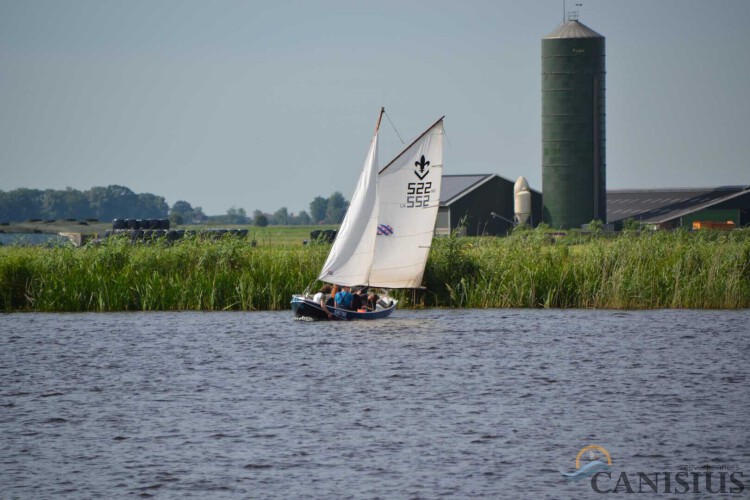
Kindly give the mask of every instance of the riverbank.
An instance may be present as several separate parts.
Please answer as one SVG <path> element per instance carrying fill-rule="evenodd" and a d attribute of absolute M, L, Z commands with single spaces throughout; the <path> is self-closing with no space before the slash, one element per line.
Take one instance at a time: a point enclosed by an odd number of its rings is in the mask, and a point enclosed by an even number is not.
<path fill-rule="evenodd" d="M 622 235 L 614 238 L 566 238 L 555 241 L 548 233 L 538 230 L 521 232 L 505 238 L 436 238 L 425 274 L 426 290 L 396 292 L 403 307 L 459 307 L 466 308 L 529 307 L 636 309 L 645 308 L 750 308 L 750 234 L 746 231 L 718 232 L 664 232 Z M 251 246 L 248 240 L 228 239 L 220 241 L 193 239 L 173 244 L 132 245 L 124 240 L 112 240 L 102 245 L 83 248 L 44 248 L 0 247 L 0 311 L 235 310 L 281 310 L 289 308 L 290 296 L 313 284 L 330 247 L 326 245 L 294 246 Z"/>

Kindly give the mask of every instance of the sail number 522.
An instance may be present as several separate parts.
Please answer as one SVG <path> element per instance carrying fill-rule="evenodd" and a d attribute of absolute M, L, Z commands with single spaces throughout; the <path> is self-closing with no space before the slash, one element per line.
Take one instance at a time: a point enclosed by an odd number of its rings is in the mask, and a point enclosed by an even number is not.
<path fill-rule="evenodd" d="M 431 182 L 414 182 L 408 183 L 407 198 L 406 208 L 417 208 L 428 207 L 430 202 Z"/>

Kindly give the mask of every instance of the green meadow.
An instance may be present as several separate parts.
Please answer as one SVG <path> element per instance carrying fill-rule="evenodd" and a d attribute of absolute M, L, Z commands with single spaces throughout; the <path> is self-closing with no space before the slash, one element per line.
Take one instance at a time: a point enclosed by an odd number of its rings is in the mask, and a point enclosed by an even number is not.
<path fill-rule="evenodd" d="M 337 229 L 336 225 L 296 226 L 273 226 L 259 227 L 248 225 L 231 225 L 215 223 L 206 223 L 202 224 L 172 226 L 172 229 L 183 229 L 189 231 L 200 231 L 210 229 L 246 229 L 250 240 L 255 240 L 260 244 L 277 246 L 282 245 L 301 245 L 303 241 L 310 238 L 310 232 L 317 229 L 323 230 L 330 229 Z M 2 231 L 10 233 L 58 233 L 62 232 L 73 233 L 82 233 L 89 239 L 104 235 L 106 230 L 112 229 L 112 223 L 77 221 L 68 221 L 61 220 L 52 222 L 28 222 L 16 223 L 6 226 L 0 226 Z"/>
<path fill-rule="evenodd" d="M 460 238 L 452 237 L 435 238 L 424 278 L 425 289 L 412 291 L 393 291 L 404 307 L 494 308 L 498 307 L 643 309 L 648 308 L 750 308 L 750 232 L 742 230 L 728 231 L 624 233 L 613 238 L 572 233 L 562 238 L 543 230 L 524 230 L 507 237 Z M 132 244 L 125 238 L 112 238 L 99 245 L 88 245 L 82 248 L 0 247 L 0 311 L 234 310 L 288 310 L 291 294 L 321 286 L 315 279 L 331 247 L 325 244 L 302 245 L 302 240 L 309 238 L 310 227 L 251 229 L 248 238 L 225 237 L 219 241 L 194 237 L 171 244 L 160 242 Z"/>

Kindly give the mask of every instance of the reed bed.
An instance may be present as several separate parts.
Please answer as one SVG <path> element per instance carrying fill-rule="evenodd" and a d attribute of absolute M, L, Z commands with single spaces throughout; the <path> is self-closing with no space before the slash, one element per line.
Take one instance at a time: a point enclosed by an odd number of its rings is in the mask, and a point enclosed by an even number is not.
<path fill-rule="evenodd" d="M 395 292 L 404 307 L 462 307 L 469 308 L 524 307 L 633 309 L 642 308 L 750 308 L 750 233 L 745 231 L 688 233 L 684 231 L 621 235 L 615 238 L 590 238 L 585 241 L 570 237 L 555 242 L 544 230 L 522 231 L 505 238 L 436 238 L 425 272 L 425 290 Z M 247 240 L 229 238 L 219 241 L 192 239 L 169 245 L 158 243 L 134 245 L 125 240 L 111 239 L 102 245 L 83 248 L 0 247 L 0 310 L 71 311 L 180 310 L 287 310 L 291 295 L 320 284 L 315 280 L 329 249 L 327 245 L 293 246 L 251 246 Z"/>
<path fill-rule="evenodd" d="M 102 245 L 83 248 L 49 248 L 11 247 L 0 249 L 0 308 L 6 310 L 67 311 L 184 310 L 276 310 L 288 308 L 291 295 L 300 292 L 300 283 L 313 283 L 328 247 L 252 247 L 247 240 L 228 238 L 218 241 L 193 239 L 171 244 L 131 244 L 128 240 L 112 238 Z"/>
<path fill-rule="evenodd" d="M 520 231 L 507 238 L 446 239 L 433 246 L 427 272 L 428 290 L 413 299 L 407 293 L 404 298 L 416 305 L 477 308 L 500 307 L 597 308 L 618 309 L 667 308 L 750 308 L 750 233 L 746 231 L 722 232 L 685 232 L 625 233 L 613 238 L 571 236 L 555 242 L 545 230 Z"/>

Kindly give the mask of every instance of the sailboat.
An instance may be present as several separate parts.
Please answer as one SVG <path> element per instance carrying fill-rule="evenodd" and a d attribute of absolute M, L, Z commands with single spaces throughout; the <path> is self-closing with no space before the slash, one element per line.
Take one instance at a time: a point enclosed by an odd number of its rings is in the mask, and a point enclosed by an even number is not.
<path fill-rule="evenodd" d="M 351 203 L 327 258 L 318 277 L 319 281 L 340 286 L 398 289 L 420 288 L 433 236 L 438 209 L 442 176 L 444 130 L 442 117 L 429 127 L 382 169 L 378 170 L 378 137 L 381 120 L 385 110 L 381 108 L 377 123 Z M 374 310 L 364 312 L 348 310 L 330 305 L 321 306 L 309 293 L 293 295 L 291 304 L 294 315 L 300 317 L 350 319 L 377 319 L 389 317 L 398 303 L 387 295 L 382 296 Z"/>

